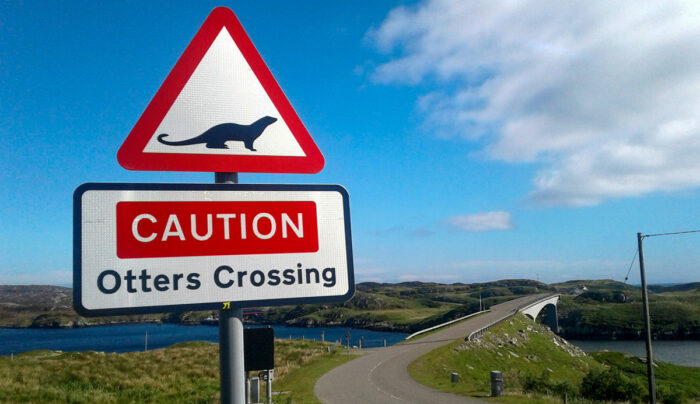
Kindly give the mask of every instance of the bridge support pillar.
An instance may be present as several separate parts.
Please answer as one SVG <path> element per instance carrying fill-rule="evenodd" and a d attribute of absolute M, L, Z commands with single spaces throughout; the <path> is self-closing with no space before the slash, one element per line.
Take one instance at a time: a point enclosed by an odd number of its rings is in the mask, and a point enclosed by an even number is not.
<path fill-rule="evenodd" d="M 545 307 L 546 312 L 545 317 L 545 324 L 550 327 L 553 332 L 557 333 L 559 332 L 558 325 L 557 310 L 556 305 L 550 304 Z"/>

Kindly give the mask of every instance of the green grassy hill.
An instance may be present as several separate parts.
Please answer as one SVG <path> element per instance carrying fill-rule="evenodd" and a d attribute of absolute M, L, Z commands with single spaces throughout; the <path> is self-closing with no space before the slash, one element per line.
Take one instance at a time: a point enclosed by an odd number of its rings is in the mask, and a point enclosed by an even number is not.
<path fill-rule="evenodd" d="M 545 371 L 552 384 L 573 383 L 580 380 L 590 369 L 603 369 L 602 365 L 579 349 L 552 333 L 548 328 L 533 322 L 522 315 L 517 315 L 487 330 L 481 337 L 471 341 L 458 341 L 429 353 L 412 363 L 409 368 L 410 375 L 418 381 L 442 390 L 467 395 L 490 395 L 490 370 L 502 370 L 507 393 L 512 394 L 520 392 L 525 378 L 539 376 Z M 450 383 L 450 372 L 458 372 L 460 376 L 458 383 Z"/>
<path fill-rule="evenodd" d="M 552 285 L 563 294 L 558 306 L 559 322 L 562 335 L 568 338 L 633 339 L 641 338 L 641 331 L 644 326 L 641 292 L 639 288 L 623 283 L 610 280 L 587 281 L 581 280 L 561 283 Z M 649 294 L 650 312 L 654 337 L 661 339 L 700 339 L 700 283 L 654 288 L 658 292 Z"/>
<path fill-rule="evenodd" d="M 433 351 L 414 361 L 408 368 L 413 379 L 440 390 L 470 396 L 486 396 L 490 394 L 490 370 L 499 370 L 503 372 L 505 395 L 495 401 L 513 403 L 560 403 L 565 395 L 570 402 L 596 403 L 595 394 L 608 394 L 607 400 L 619 393 L 625 398 L 621 401 L 639 402 L 644 399 L 646 370 L 644 362 L 636 357 L 620 353 L 602 352 L 588 355 L 575 346 L 551 332 L 547 327 L 533 322 L 523 315 L 519 314 L 490 328 L 480 337 L 472 341 L 458 341 Z M 657 368 L 657 387 L 663 402 L 682 403 L 700 399 L 700 368 L 679 366 L 659 362 Z M 456 384 L 450 381 L 451 372 L 459 372 L 459 380 Z"/>

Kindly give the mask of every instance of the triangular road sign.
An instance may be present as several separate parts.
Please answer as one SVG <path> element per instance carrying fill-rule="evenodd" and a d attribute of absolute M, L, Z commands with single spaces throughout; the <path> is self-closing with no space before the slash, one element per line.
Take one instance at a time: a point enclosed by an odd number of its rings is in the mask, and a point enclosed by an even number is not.
<path fill-rule="evenodd" d="M 218 7 L 211 12 L 167 77 L 118 151 L 118 161 L 125 168 L 135 170 L 215 171 L 222 172 L 271 172 L 314 173 L 320 171 L 324 164 L 323 156 L 233 12 L 226 7 Z"/>

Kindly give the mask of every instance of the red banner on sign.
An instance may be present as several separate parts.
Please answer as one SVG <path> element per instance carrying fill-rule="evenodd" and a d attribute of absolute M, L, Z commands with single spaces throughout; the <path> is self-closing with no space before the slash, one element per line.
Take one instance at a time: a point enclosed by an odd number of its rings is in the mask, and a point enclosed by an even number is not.
<path fill-rule="evenodd" d="M 316 204 L 312 201 L 208 201 L 204 202 L 174 201 L 118 202 L 116 210 L 117 224 L 117 257 L 124 258 L 172 257 L 219 255 L 261 254 L 307 252 L 318 252 L 318 234 Z"/>

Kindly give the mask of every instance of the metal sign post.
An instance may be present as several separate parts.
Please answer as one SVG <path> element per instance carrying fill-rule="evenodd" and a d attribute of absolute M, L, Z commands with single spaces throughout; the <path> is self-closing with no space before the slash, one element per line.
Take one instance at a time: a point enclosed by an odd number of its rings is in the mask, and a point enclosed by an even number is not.
<path fill-rule="evenodd" d="M 220 392 L 222 404 L 245 404 L 244 342 L 243 335 L 243 319 L 242 308 L 233 306 L 231 309 L 219 309 L 219 338 L 220 360 Z M 234 184 L 238 183 L 238 173 L 232 172 L 215 172 L 215 183 L 223 183 Z"/>
<path fill-rule="evenodd" d="M 274 370 L 270 369 L 265 372 L 267 372 L 266 391 L 266 403 L 268 404 L 272 404 L 272 387 L 273 371 Z"/>
<path fill-rule="evenodd" d="M 223 309 L 219 311 L 219 338 L 220 360 L 220 382 L 221 404 L 245 404 L 245 388 L 244 361 L 242 308 L 233 308 L 228 310 Z"/>

